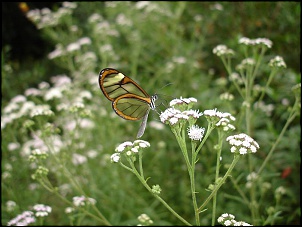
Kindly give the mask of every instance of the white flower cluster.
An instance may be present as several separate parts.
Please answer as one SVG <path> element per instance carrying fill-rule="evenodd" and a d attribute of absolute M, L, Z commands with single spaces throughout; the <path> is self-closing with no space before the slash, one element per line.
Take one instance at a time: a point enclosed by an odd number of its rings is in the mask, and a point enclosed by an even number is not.
<path fill-rule="evenodd" d="M 237 120 L 236 119 L 236 118 L 229 113 L 227 112 L 223 112 L 217 111 L 216 107 L 215 109 L 210 110 L 206 110 L 204 111 L 204 115 L 207 119 L 210 122 L 214 123 L 216 127 L 219 127 L 223 129 L 223 131 L 226 131 L 235 130 L 235 126 L 234 126 L 229 122 Z"/>
<path fill-rule="evenodd" d="M 29 159 L 30 162 L 34 162 L 38 160 L 42 160 L 47 158 L 48 156 L 47 152 L 45 150 L 37 149 L 39 148 L 32 150 L 30 155 L 28 159 Z"/>
<path fill-rule="evenodd" d="M 13 98 L 12 98 L 8 104 L 8 105 L 3 108 L 3 113 L 1 117 L 1 129 L 5 128 L 7 124 L 9 124 L 22 117 L 31 118 L 35 116 L 50 116 L 54 115 L 53 111 L 51 111 L 50 106 L 46 104 L 44 105 L 37 105 L 33 102 L 28 100 L 25 96 L 21 95 L 18 95 Z"/>
<path fill-rule="evenodd" d="M 256 62 L 253 58 L 245 58 L 247 59 L 243 59 L 241 63 L 236 66 L 236 70 L 240 71 L 241 70 L 246 69 L 251 66 L 253 66 L 257 63 Z"/>
<path fill-rule="evenodd" d="M 188 105 L 189 103 L 194 102 L 196 103 L 197 101 L 198 100 L 192 97 L 190 98 L 184 98 L 180 97 L 180 99 L 174 99 L 171 101 L 170 102 L 170 106 L 172 107 L 176 105 L 184 104 Z"/>
<path fill-rule="evenodd" d="M 36 220 L 32 211 L 24 211 L 23 213 L 10 220 L 7 224 L 7 226 L 26 226 L 30 225 L 30 224 L 35 222 L 35 220 Z"/>
<path fill-rule="evenodd" d="M 225 213 L 221 215 L 217 220 L 219 223 L 225 226 L 253 226 L 245 222 L 241 221 L 237 221 L 235 220 L 235 216 L 231 214 Z"/>
<path fill-rule="evenodd" d="M 77 3 L 71 2 L 63 2 L 61 7 L 55 12 L 50 10 L 49 8 L 37 9 L 32 10 L 28 11 L 26 15 L 28 19 L 35 23 L 36 24 L 38 29 L 41 29 L 45 27 L 51 27 L 57 25 L 64 16 L 69 15 L 71 14 L 73 9 L 77 8 Z"/>
<path fill-rule="evenodd" d="M 83 196 L 77 196 L 73 197 L 73 203 L 75 207 L 85 206 L 87 204 L 92 204 L 92 205 L 96 204 L 96 200 L 95 199 Z"/>
<path fill-rule="evenodd" d="M 223 93 L 219 96 L 220 100 L 232 101 L 234 99 L 234 95 L 230 94 L 232 93 L 224 92 L 226 93 Z"/>
<path fill-rule="evenodd" d="M 160 118 L 161 122 L 172 125 L 174 125 L 180 121 L 178 120 L 182 120 L 197 119 L 204 114 L 201 113 L 200 114 L 198 110 L 187 109 L 194 103 L 198 101 L 194 98 L 182 98 L 182 97 L 179 99 L 173 99 L 170 103 L 171 108 L 166 109 L 165 111 L 160 114 Z"/>
<path fill-rule="evenodd" d="M 200 128 L 200 127 L 196 125 L 192 125 L 192 126 L 188 128 L 188 135 L 191 140 L 192 140 L 199 141 L 197 140 L 201 141 L 204 135 L 205 129 L 206 128 Z"/>
<path fill-rule="evenodd" d="M 286 64 L 282 57 L 281 56 L 278 56 L 274 57 L 274 58 L 270 60 L 269 65 L 271 67 L 282 68 L 286 68 Z"/>
<path fill-rule="evenodd" d="M 35 205 L 34 205 L 33 209 L 35 213 L 35 216 L 38 217 L 43 217 L 48 216 L 49 213 L 51 213 L 52 209 L 51 207 L 43 204 L 37 204 Z"/>
<path fill-rule="evenodd" d="M 137 218 L 139 222 L 140 222 L 142 226 L 147 226 L 153 224 L 153 222 L 150 217 L 146 214 L 141 214 L 141 215 L 137 217 L 139 218 Z"/>
<path fill-rule="evenodd" d="M 220 45 L 216 46 L 213 50 L 213 53 L 217 55 L 217 56 L 221 56 L 225 55 L 228 56 L 232 56 L 236 53 L 231 49 L 229 48 L 225 45 Z"/>
<path fill-rule="evenodd" d="M 91 40 L 89 37 L 83 37 L 78 40 L 74 42 L 67 45 L 66 48 L 61 44 L 56 45 L 55 50 L 54 50 L 48 54 L 48 59 L 55 59 L 55 58 L 63 56 L 67 54 L 68 53 L 76 51 L 81 49 L 82 46 L 86 45 L 90 45 L 92 41 Z M 95 56 L 91 57 L 94 58 Z"/>
<path fill-rule="evenodd" d="M 50 108 L 50 106 L 46 104 L 47 105 L 39 105 L 35 106 L 35 107 L 30 113 L 30 117 L 41 116 L 50 116 L 54 115 L 54 113 Z"/>
<path fill-rule="evenodd" d="M 130 156 L 139 152 L 139 149 L 142 148 L 150 147 L 150 143 L 146 141 L 142 140 L 135 140 L 133 143 L 129 141 L 124 142 L 116 147 L 115 151 L 117 152 L 111 155 L 111 162 L 115 162 L 115 163 L 119 162 L 121 153 L 125 153 L 126 155 Z"/>
<path fill-rule="evenodd" d="M 247 187 L 245 188 L 251 188 L 255 180 L 257 180 L 258 176 L 257 173 L 253 172 L 251 172 L 246 178 L 247 181 L 245 186 Z"/>
<path fill-rule="evenodd" d="M 271 48 L 273 43 L 272 42 L 272 41 L 266 38 L 262 38 L 250 39 L 246 37 L 243 37 L 239 39 L 239 44 L 243 44 L 248 46 L 263 45 L 269 48 Z"/>
<path fill-rule="evenodd" d="M 6 203 L 6 209 L 9 213 L 10 212 L 14 211 L 17 205 L 16 202 L 12 201 L 13 200 L 8 200 Z"/>
<path fill-rule="evenodd" d="M 240 133 L 240 134 L 227 137 L 226 139 L 232 147 L 231 148 L 231 152 L 234 153 L 238 153 L 242 155 L 244 155 L 248 153 L 256 153 L 257 151 L 260 147 L 256 141 L 249 136 L 243 133 Z"/>

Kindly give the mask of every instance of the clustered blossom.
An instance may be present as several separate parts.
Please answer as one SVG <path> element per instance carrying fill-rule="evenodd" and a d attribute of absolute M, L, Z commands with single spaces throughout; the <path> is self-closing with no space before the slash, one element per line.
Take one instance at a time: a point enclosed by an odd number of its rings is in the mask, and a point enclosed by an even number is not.
<path fill-rule="evenodd" d="M 286 64 L 281 56 L 276 56 L 276 57 L 270 60 L 269 65 L 271 67 L 282 68 L 286 68 Z"/>
<path fill-rule="evenodd" d="M 273 111 L 275 108 L 274 104 L 265 104 L 265 102 L 261 101 L 259 102 L 255 102 L 254 106 L 262 111 L 268 116 L 271 116 Z"/>
<path fill-rule="evenodd" d="M 153 222 L 147 214 L 140 214 L 142 215 L 138 216 L 138 221 L 142 224 L 140 225 L 147 226 L 153 224 Z"/>
<path fill-rule="evenodd" d="M 36 218 L 35 220 L 34 213 L 31 211 L 24 211 L 23 213 L 10 220 L 7 224 L 7 226 L 26 226 L 30 225 L 30 224 L 35 222 Z"/>
<path fill-rule="evenodd" d="M 263 45 L 269 48 L 271 48 L 273 43 L 272 42 L 272 41 L 266 38 L 262 38 L 250 39 L 246 37 L 243 37 L 239 39 L 239 44 L 243 44 L 249 46 Z"/>
<path fill-rule="evenodd" d="M 68 53 L 70 53 L 81 49 L 82 46 L 89 45 L 92 43 L 91 39 L 88 37 L 83 37 L 74 42 L 70 43 L 65 47 L 61 44 L 58 44 L 56 45 L 54 50 L 48 54 L 48 59 L 54 59 L 65 55 Z"/>
<path fill-rule="evenodd" d="M 206 128 L 200 128 L 200 127 L 196 125 L 192 125 L 192 126 L 188 128 L 188 135 L 191 140 L 198 141 L 198 140 L 201 141 L 204 135 L 205 129 Z"/>
<path fill-rule="evenodd" d="M 229 79 L 229 80 L 234 82 L 238 84 L 239 85 L 240 85 L 244 84 L 244 80 L 240 76 L 238 73 L 234 72 L 230 74 Z"/>
<path fill-rule="evenodd" d="M 32 176 L 32 177 L 34 180 L 43 178 L 44 177 L 48 175 L 49 171 L 46 167 L 40 166 L 39 165 L 35 172 Z"/>
<path fill-rule="evenodd" d="M 157 184 L 158 185 L 153 185 L 151 191 L 152 189 L 152 191 L 154 194 L 159 195 L 160 194 L 162 190 L 160 186 Z"/>
<path fill-rule="evenodd" d="M 39 160 L 43 160 L 47 158 L 48 156 L 47 152 L 43 150 L 39 149 L 34 149 L 33 151 L 32 149 L 31 155 L 29 157 L 29 161 L 33 162 Z"/>
<path fill-rule="evenodd" d="M 210 110 L 206 110 L 204 111 L 204 115 L 208 121 L 214 124 L 215 124 L 216 127 L 219 127 L 223 129 L 223 131 L 228 131 L 233 130 L 236 128 L 229 122 L 234 121 L 235 121 L 236 118 L 229 113 L 227 112 L 223 112 L 217 111 L 216 107 L 215 109 Z"/>
<path fill-rule="evenodd" d="M 77 3 L 71 2 L 63 2 L 62 5 L 56 12 L 52 11 L 48 8 L 36 9 L 28 11 L 26 15 L 28 19 L 35 23 L 38 29 L 41 29 L 45 27 L 51 27 L 57 25 L 64 16 L 69 15 L 71 14 L 73 9 L 77 8 Z"/>
<path fill-rule="evenodd" d="M 174 99 L 171 101 L 170 102 L 170 107 L 173 107 L 177 105 L 177 106 L 179 105 L 183 105 L 183 104 L 187 106 L 188 105 L 191 103 L 196 103 L 197 101 L 198 100 L 192 97 L 190 98 L 184 98 L 180 97 L 180 99 Z"/>
<path fill-rule="evenodd" d="M 41 116 L 50 116 L 54 115 L 54 112 L 51 110 L 49 105 L 36 105 L 34 109 L 33 108 L 31 112 L 30 113 L 30 117 Z"/>
<path fill-rule="evenodd" d="M 237 221 L 235 220 L 235 216 L 231 214 L 225 213 L 221 215 L 217 220 L 219 223 L 225 226 L 253 226 L 248 223 L 241 221 Z"/>
<path fill-rule="evenodd" d="M 120 157 L 121 153 L 125 153 L 126 155 L 130 156 L 134 154 L 138 153 L 141 148 L 145 148 L 150 147 L 150 143 L 146 141 L 142 140 L 135 140 L 133 143 L 129 141 L 124 142 L 116 147 L 115 152 L 117 153 L 112 154 L 110 158 L 111 160 L 111 162 L 115 162 L 116 163 L 120 161 Z"/>
<path fill-rule="evenodd" d="M 16 202 L 15 202 L 11 200 L 10 200 L 6 202 L 6 209 L 9 213 L 10 212 L 14 211 L 17 205 Z"/>
<path fill-rule="evenodd" d="M 257 63 L 256 62 L 253 58 L 246 58 L 245 60 L 244 58 L 240 64 L 236 66 L 236 68 L 238 71 L 246 69 L 251 66 L 253 66 Z"/>
<path fill-rule="evenodd" d="M 283 195 L 287 193 L 287 191 L 283 186 L 279 186 L 275 191 L 275 194 L 278 195 Z"/>
<path fill-rule="evenodd" d="M 81 165 L 87 162 L 87 157 L 83 155 L 75 153 L 72 155 L 72 163 L 75 165 Z"/>
<path fill-rule="evenodd" d="M 162 123 L 173 125 L 177 124 L 181 120 L 189 120 L 193 125 L 197 119 L 201 116 L 204 115 L 197 110 L 188 109 L 192 106 L 192 104 L 198 101 L 194 98 L 182 98 L 182 97 L 179 99 L 173 99 L 170 103 L 171 108 L 166 109 L 165 111 L 160 114 L 160 119 Z"/>
<path fill-rule="evenodd" d="M 225 45 L 220 45 L 216 46 L 213 50 L 213 53 L 217 55 L 218 56 L 232 56 L 236 53 L 231 49 L 229 48 Z"/>
<path fill-rule="evenodd" d="M 35 216 L 38 217 L 44 217 L 49 215 L 50 212 L 51 214 L 52 209 L 51 207 L 43 204 L 37 204 L 33 206 L 33 211 L 35 212 Z"/>
<path fill-rule="evenodd" d="M 257 173 L 253 172 L 251 173 L 246 177 L 247 181 L 246 186 L 245 184 L 246 188 L 251 188 L 253 184 L 253 183 L 258 177 Z"/>
<path fill-rule="evenodd" d="M 224 92 L 226 93 L 223 93 L 219 96 L 220 100 L 224 100 L 231 101 L 234 99 L 234 95 L 230 94 L 232 93 Z"/>
<path fill-rule="evenodd" d="M 249 136 L 243 133 L 240 134 L 231 136 L 230 136 L 225 139 L 227 140 L 232 147 L 231 148 L 231 152 L 233 153 L 237 153 L 243 155 L 247 154 L 248 153 L 256 153 L 257 151 L 260 147 L 256 141 Z"/>
<path fill-rule="evenodd" d="M 88 204 L 92 204 L 92 205 L 96 204 L 96 200 L 95 199 L 83 196 L 77 196 L 73 197 L 73 205 L 76 207 L 84 206 Z"/>

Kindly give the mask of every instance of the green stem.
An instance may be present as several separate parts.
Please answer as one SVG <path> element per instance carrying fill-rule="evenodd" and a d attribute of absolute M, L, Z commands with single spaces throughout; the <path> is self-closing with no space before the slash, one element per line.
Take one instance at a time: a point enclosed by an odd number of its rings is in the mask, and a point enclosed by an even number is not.
<path fill-rule="evenodd" d="M 222 133 L 223 134 L 219 129 L 218 131 L 218 139 L 219 143 L 218 145 L 218 149 L 216 161 L 216 166 L 215 181 L 215 185 L 218 181 L 219 175 L 220 164 L 220 160 L 222 145 L 223 137 Z M 217 202 L 216 204 L 217 198 L 217 193 L 215 193 L 213 199 L 212 219 L 212 227 L 213 225 L 214 227 L 216 218 L 215 219 L 216 213 L 216 208 Z"/>
<path fill-rule="evenodd" d="M 153 192 L 149 185 L 147 184 L 145 179 L 143 178 L 142 177 L 136 169 L 136 168 L 132 160 L 127 158 L 131 166 L 131 172 L 135 174 L 138 178 L 140 181 L 148 191 L 164 205 L 170 212 L 186 225 L 189 226 L 193 226 L 183 218 L 167 204 L 159 195 L 153 193 Z"/>
<path fill-rule="evenodd" d="M 200 219 L 199 215 L 197 202 L 196 197 L 195 177 L 195 165 L 197 161 L 196 159 L 197 155 L 196 151 L 195 153 L 196 144 L 195 142 L 191 142 L 192 154 L 192 160 L 191 165 L 192 167 L 190 171 L 190 175 L 191 191 L 193 204 L 195 216 L 196 224 L 198 226 L 200 226 Z"/>
<path fill-rule="evenodd" d="M 290 124 L 295 118 L 297 115 L 296 109 L 295 106 L 298 105 L 297 99 L 293 107 L 289 117 L 283 128 L 276 141 L 273 145 L 269 152 L 269 153 L 262 164 L 259 170 L 258 171 L 258 176 L 262 172 L 265 167 L 267 163 L 270 159 L 273 154 L 274 151 L 276 147 L 279 143 L 285 132 Z"/>
<path fill-rule="evenodd" d="M 268 80 L 267 81 L 267 82 L 264 89 L 261 94 L 259 100 L 258 98 L 258 102 L 257 107 L 259 108 L 260 103 L 262 100 L 266 92 L 267 91 L 270 84 L 277 71 L 278 70 L 274 69 L 273 70 L 270 75 Z"/>
<path fill-rule="evenodd" d="M 185 159 L 185 161 L 190 175 L 190 169 L 192 168 L 190 163 L 187 150 L 186 146 L 185 139 L 184 139 L 181 137 L 179 132 L 172 128 L 172 131 L 175 136 L 180 147 L 182 152 Z M 183 138 L 186 138 L 184 136 Z"/>
<path fill-rule="evenodd" d="M 139 152 L 139 166 L 140 174 L 142 177 L 143 179 L 144 177 L 144 175 L 142 162 L 143 152 Z"/>
<path fill-rule="evenodd" d="M 250 202 L 249 201 L 245 194 L 242 190 L 240 186 L 239 188 L 237 181 L 236 181 L 232 178 L 230 178 L 233 184 L 233 185 L 239 193 L 240 195 L 243 199 L 245 204 L 248 205 L 249 205 Z"/>
<path fill-rule="evenodd" d="M 216 186 L 208 197 L 204 202 L 198 209 L 199 214 L 209 202 L 219 189 L 226 180 L 226 179 L 230 174 L 233 169 L 238 161 L 240 157 L 240 155 L 235 155 L 233 160 L 229 168 L 222 179 Z"/>

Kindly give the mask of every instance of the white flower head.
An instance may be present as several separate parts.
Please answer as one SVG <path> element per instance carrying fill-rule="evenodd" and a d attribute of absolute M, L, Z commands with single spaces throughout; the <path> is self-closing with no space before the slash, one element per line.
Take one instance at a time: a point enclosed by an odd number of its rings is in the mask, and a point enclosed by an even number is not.
<path fill-rule="evenodd" d="M 74 197 L 73 198 L 73 205 L 76 207 L 85 206 L 87 204 L 95 204 L 96 202 L 96 200 L 95 199 L 83 196 L 76 196 Z"/>
<path fill-rule="evenodd" d="M 273 43 L 272 42 L 272 41 L 266 38 L 248 39 L 250 38 L 244 37 L 243 37 L 239 39 L 239 43 L 242 44 L 249 46 L 262 45 L 268 47 L 266 48 L 271 48 Z"/>
<path fill-rule="evenodd" d="M 150 147 L 150 143 L 146 141 L 142 140 L 135 140 L 133 143 L 129 141 L 124 142 L 116 147 L 115 152 L 117 153 L 112 154 L 110 160 L 111 158 L 111 162 L 115 162 L 116 163 L 120 161 L 121 157 L 121 153 L 123 153 L 128 156 L 132 156 L 135 154 L 136 154 L 141 151 L 141 149 L 145 148 Z"/>
<path fill-rule="evenodd" d="M 35 216 L 34 218 L 34 213 L 31 211 L 24 211 L 23 213 L 18 215 L 14 218 L 10 220 L 7 224 L 7 226 L 27 226 L 36 221 Z"/>
<path fill-rule="evenodd" d="M 142 140 L 136 140 L 132 143 L 135 145 L 137 145 L 142 148 L 150 147 L 150 143 L 146 141 Z"/>
<path fill-rule="evenodd" d="M 223 112 L 217 111 L 216 107 L 215 109 L 210 110 L 206 110 L 204 111 L 204 115 L 208 121 L 216 125 L 216 127 L 220 127 L 223 128 L 224 131 L 227 131 L 235 129 L 235 127 L 229 122 L 231 121 L 235 121 L 236 118 L 231 115 L 231 114 L 227 112 Z"/>
<path fill-rule="evenodd" d="M 161 122 L 166 123 L 171 123 L 173 126 L 172 122 L 169 122 L 171 118 L 175 118 L 174 116 L 178 114 L 181 114 L 181 111 L 174 108 L 169 108 L 167 109 L 163 112 L 160 114 L 160 118 Z M 177 117 L 174 121 L 174 125 L 178 120 Z"/>
<path fill-rule="evenodd" d="M 213 53 L 218 56 L 232 56 L 236 53 L 231 49 L 230 49 L 225 45 L 219 45 L 217 46 L 213 49 Z"/>
<path fill-rule="evenodd" d="M 171 101 L 170 102 L 169 106 L 179 109 L 180 107 L 180 110 L 184 110 L 184 109 L 183 105 L 184 106 L 188 108 L 191 108 L 193 103 L 196 103 L 197 101 L 198 100 L 192 97 L 188 98 L 184 98 L 180 97 L 179 99 L 174 99 Z"/>
<path fill-rule="evenodd" d="M 35 205 L 34 205 L 33 209 L 35 212 L 35 216 L 38 217 L 43 217 L 48 216 L 49 213 L 51 213 L 52 209 L 51 207 L 43 204 L 37 204 Z"/>
<path fill-rule="evenodd" d="M 274 57 L 274 58 L 270 60 L 269 65 L 271 67 L 282 68 L 286 68 L 286 64 L 282 57 L 281 56 L 278 56 Z"/>
<path fill-rule="evenodd" d="M 72 156 L 72 163 L 75 165 L 79 165 L 83 164 L 87 162 L 87 157 L 80 154 L 74 153 Z"/>
<path fill-rule="evenodd" d="M 203 113 L 199 113 L 199 110 L 194 110 L 190 109 L 190 110 L 183 111 L 183 115 L 184 114 L 190 117 L 197 119 L 201 116 L 203 115 Z"/>
<path fill-rule="evenodd" d="M 258 143 L 253 139 L 249 136 L 243 133 L 236 135 L 227 137 L 226 140 L 231 146 L 232 144 L 231 151 L 233 153 L 237 153 L 243 155 L 247 154 L 248 153 L 256 153 L 257 151 L 260 147 Z"/>
<path fill-rule="evenodd" d="M 197 140 L 201 141 L 204 135 L 205 129 L 206 128 L 201 128 L 196 125 L 192 125 L 192 126 L 188 128 L 188 135 L 191 140 L 193 140 L 197 141 Z"/>
<path fill-rule="evenodd" d="M 72 52 L 76 51 L 80 49 L 80 44 L 76 42 L 74 43 L 70 43 L 66 48 L 67 52 Z"/>
<path fill-rule="evenodd" d="M 118 145 L 118 147 L 116 147 L 115 151 L 118 152 L 122 152 L 126 149 L 125 148 L 134 146 L 133 145 L 133 143 L 129 141 L 125 141 L 127 142 L 123 142 L 122 144 Z"/>

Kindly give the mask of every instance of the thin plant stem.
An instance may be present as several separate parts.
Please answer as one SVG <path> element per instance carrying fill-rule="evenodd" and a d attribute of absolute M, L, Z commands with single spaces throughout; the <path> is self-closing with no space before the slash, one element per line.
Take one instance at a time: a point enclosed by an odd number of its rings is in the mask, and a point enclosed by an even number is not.
<path fill-rule="evenodd" d="M 274 151 L 276 147 L 279 143 L 285 132 L 290 124 L 295 118 L 297 115 L 296 109 L 295 106 L 298 105 L 298 101 L 296 100 L 289 117 L 283 128 L 276 141 L 271 148 L 268 154 L 258 171 L 258 175 L 262 172 L 268 162 L 273 154 Z"/>
<path fill-rule="evenodd" d="M 196 142 L 192 141 L 191 143 L 192 153 L 192 160 L 191 167 L 192 167 L 190 171 L 191 190 L 193 205 L 195 215 L 196 225 L 199 226 L 200 226 L 200 219 L 199 215 L 197 202 L 196 197 L 195 179 L 195 165 L 197 160 L 196 159 L 197 154 L 196 154 L 195 150 L 196 146 Z"/>
<path fill-rule="evenodd" d="M 235 155 L 233 160 L 229 168 L 222 179 L 215 187 L 211 193 L 204 202 L 198 209 L 198 212 L 202 212 L 202 211 L 205 207 L 210 201 L 222 185 L 226 180 L 229 175 L 230 177 L 231 172 L 235 166 L 238 161 L 240 157 L 240 155 Z"/>
<path fill-rule="evenodd" d="M 164 205 L 170 212 L 182 222 L 186 225 L 189 226 L 193 226 L 183 218 L 175 211 L 158 195 L 153 192 L 151 188 L 146 182 L 146 181 L 139 173 L 136 169 L 136 168 L 132 160 L 130 159 L 128 159 L 129 162 L 131 166 L 131 172 L 135 174 L 138 178 L 140 181 L 148 191 Z"/>
<path fill-rule="evenodd" d="M 215 185 L 218 181 L 219 175 L 220 163 L 220 159 L 222 146 L 222 142 L 223 138 L 222 133 L 219 129 L 218 132 L 218 142 L 219 140 L 217 156 L 216 161 L 215 182 Z M 216 213 L 216 208 L 217 202 L 216 204 L 217 198 L 217 193 L 215 193 L 213 199 L 212 219 L 212 227 L 213 225 L 214 227 L 216 218 L 215 219 Z"/>

